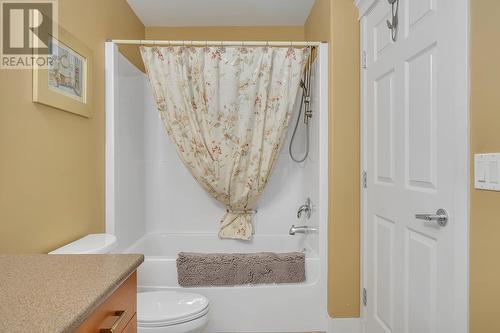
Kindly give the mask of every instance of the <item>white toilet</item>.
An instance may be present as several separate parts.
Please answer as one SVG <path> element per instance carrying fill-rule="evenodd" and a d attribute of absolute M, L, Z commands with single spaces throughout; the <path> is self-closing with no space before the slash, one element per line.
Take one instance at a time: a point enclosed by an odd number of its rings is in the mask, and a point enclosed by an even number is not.
<path fill-rule="evenodd" d="M 208 299 L 203 296 L 197 294 L 174 291 L 153 291 L 138 293 L 138 308 L 137 312 L 138 328 L 138 333 L 200 333 L 206 325 L 208 321 Z"/>
<path fill-rule="evenodd" d="M 207 298 L 198 294 L 176 291 L 149 291 L 147 292 L 139 292 L 137 296 L 137 315 L 138 333 L 201 333 L 208 322 L 209 302 Z M 55 250 L 48 254 L 98 254 L 109 253 L 116 245 L 117 238 L 113 235 L 107 234 L 91 234 Z"/>

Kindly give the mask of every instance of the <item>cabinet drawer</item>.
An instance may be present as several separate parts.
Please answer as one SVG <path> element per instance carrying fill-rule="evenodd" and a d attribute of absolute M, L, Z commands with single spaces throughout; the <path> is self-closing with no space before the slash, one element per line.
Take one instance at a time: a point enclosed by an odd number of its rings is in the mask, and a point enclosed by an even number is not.
<path fill-rule="evenodd" d="M 114 293 L 109 296 L 79 328 L 76 332 L 79 333 L 98 333 L 103 327 L 110 327 L 119 320 L 119 322 L 114 331 L 116 333 L 123 332 L 127 327 L 127 333 L 136 331 L 128 329 L 131 325 L 134 326 L 137 300 L 137 276 L 135 272 L 123 282 Z"/>
<path fill-rule="evenodd" d="M 134 315 L 125 328 L 122 332 L 123 333 L 137 333 L 137 319 L 136 315 Z"/>

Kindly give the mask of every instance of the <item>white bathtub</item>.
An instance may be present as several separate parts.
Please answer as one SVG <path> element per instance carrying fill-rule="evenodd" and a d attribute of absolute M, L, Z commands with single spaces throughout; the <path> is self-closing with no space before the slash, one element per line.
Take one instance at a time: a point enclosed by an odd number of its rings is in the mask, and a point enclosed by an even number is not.
<path fill-rule="evenodd" d="M 299 332 L 324 330 L 326 317 L 326 300 L 324 280 L 318 255 L 307 243 L 307 236 L 301 235 L 292 236 L 284 235 L 256 235 L 251 243 L 235 240 L 220 240 L 215 234 L 168 234 L 158 233 L 144 236 L 124 252 L 131 253 L 144 253 L 145 262 L 139 267 L 138 278 L 139 291 L 174 289 L 188 289 L 207 296 L 210 300 L 210 322 L 206 332 Z M 177 282 L 176 257 L 180 251 L 209 253 L 222 252 L 220 253 L 285 252 L 302 251 L 306 253 L 306 282 L 299 284 L 284 284 L 226 287 L 181 288 Z"/>

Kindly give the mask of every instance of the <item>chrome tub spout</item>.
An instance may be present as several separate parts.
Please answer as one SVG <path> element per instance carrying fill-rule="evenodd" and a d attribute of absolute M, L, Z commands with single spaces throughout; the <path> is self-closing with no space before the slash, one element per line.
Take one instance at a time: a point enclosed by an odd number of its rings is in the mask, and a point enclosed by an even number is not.
<path fill-rule="evenodd" d="M 306 234 L 315 232 L 319 231 L 317 227 L 303 226 L 298 226 L 292 225 L 289 231 L 289 235 L 302 234 Z"/>

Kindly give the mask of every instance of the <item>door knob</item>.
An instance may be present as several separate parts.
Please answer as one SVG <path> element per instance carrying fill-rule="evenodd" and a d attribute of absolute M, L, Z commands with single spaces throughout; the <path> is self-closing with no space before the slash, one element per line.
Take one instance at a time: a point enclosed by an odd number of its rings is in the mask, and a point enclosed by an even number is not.
<path fill-rule="evenodd" d="M 438 209 L 436 213 L 437 214 L 415 214 L 415 218 L 419 219 L 424 220 L 427 222 L 436 222 L 440 227 L 444 227 L 447 225 L 448 221 L 448 214 L 446 210 L 444 209 Z"/>

